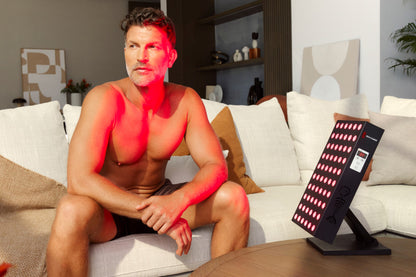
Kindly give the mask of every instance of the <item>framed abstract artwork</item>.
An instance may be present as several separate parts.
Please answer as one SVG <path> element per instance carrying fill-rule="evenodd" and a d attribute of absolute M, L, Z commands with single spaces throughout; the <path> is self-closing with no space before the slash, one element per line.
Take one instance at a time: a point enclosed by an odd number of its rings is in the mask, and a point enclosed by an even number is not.
<path fill-rule="evenodd" d="M 346 98 L 357 94 L 358 86 L 359 60 L 360 39 L 349 40 L 331 43 L 304 48 L 303 55 L 301 82 L 301 93 L 320 99 L 327 100 L 336 100 Z"/>
<path fill-rule="evenodd" d="M 66 86 L 65 53 L 63 49 L 21 49 L 22 82 L 23 96 L 29 105 L 32 105 L 56 100 L 60 102 L 61 108 L 66 102 L 66 94 L 59 92 Z"/>

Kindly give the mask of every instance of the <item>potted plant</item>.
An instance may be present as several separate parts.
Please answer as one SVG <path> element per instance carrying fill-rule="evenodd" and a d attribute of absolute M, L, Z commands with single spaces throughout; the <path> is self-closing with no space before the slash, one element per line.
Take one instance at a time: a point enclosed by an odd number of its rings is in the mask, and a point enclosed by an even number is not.
<path fill-rule="evenodd" d="M 82 101 L 82 94 L 86 92 L 91 86 L 92 85 L 85 80 L 87 79 L 82 79 L 82 81 L 75 84 L 74 84 L 72 79 L 70 79 L 66 85 L 61 91 L 61 93 L 69 93 L 71 97 L 71 104 L 74 105 L 81 105 Z"/>
<path fill-rule="evenodd" d="M 397 47 L 400 52 L 411 53 L 416 54 L 416 26 L 415 22 L 411 22 L 402 28 L 397 30 L 391 34 L 391 39 L 395 43 Z M 409 76 L 416 72 L 416 58 L 399 59 L 397 58 L 389 58 L 395 62 L 388 68 L 394 70 L 398 67 L 402 67 L 404 73 Z"/>

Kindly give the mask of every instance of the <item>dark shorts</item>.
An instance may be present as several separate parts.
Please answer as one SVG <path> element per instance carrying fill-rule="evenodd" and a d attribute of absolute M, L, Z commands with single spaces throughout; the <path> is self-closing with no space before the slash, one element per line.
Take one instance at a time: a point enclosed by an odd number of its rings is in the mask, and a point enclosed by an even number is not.
<path fill-rule="evenodd" d="M 133 234 L 146 233 L 157 233 L 156 231 L 146 225 L 140 220 L 123 216 L 117 214 L 111 213 L 117 228 L 117 233 L 113 240 L 122 237 Z M 183 186 L 186 183 L 172 184 L 167 178 L 164 184 L 158 191 L 151 195 L 168 195 L 172 193 Z"/>

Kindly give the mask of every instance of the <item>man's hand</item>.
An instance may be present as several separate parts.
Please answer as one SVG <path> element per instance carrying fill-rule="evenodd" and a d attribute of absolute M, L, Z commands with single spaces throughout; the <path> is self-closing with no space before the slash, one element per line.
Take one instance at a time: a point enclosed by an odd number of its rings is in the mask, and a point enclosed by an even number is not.
<path fill-rule="evenodd" d="M 163 196 L 152 196 L 146 199 L 140 204 L 136 207 L 137 211 L 142 210 L 142 215 L 141 219 L 143 223 L 152 228 L 160 234 L 166 233 L 176 222 L 179 219 L 186 207 L 182 207 L 181 203 L 178 203 L 177 199 L 171 195 L 165 195 Z"/>
<path fill-rule="evenodd" d="M 182 254 L 188 254 L 189 251 L 191 246 L 192 238 L 192 233 L 187 221 L 185 219 L 181 218 L 165 233 L 169 236 L 175 240 L 177 244 L 178 248 L 176 252 L 177 255 L 182 256 Z"/>

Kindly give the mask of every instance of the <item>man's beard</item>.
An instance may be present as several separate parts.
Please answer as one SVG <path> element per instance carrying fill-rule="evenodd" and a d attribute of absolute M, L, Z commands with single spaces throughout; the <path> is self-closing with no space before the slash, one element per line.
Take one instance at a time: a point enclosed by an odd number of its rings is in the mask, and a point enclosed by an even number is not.
<path fill-rule="evenodd" d="M 142 66 L 146 66 L 142 63 L 137 63 L 130 67 L 129 68 L 127 64 L 126 66 L 126 70 L 129 77 L 132 82 L 137 86 L 145 86 L 149 84 L 150 82 L 146 81 L 148 82 L 143 83 L 144 80 L 143 79 L 140 75 L 140 73 L 135 72 L 135 69 Z M 135 73 L 137 74 L 134 74 Z"/>

